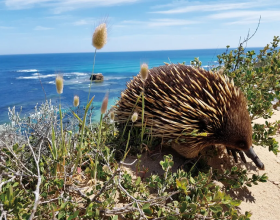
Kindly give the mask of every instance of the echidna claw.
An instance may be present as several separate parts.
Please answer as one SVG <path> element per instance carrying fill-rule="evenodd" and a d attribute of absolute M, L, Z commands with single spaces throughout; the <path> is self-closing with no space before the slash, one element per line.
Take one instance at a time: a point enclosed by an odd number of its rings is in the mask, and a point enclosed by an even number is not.
<path fill-rule="evenodd" d="M 239 151 L 236 150 L 227 148 L 227 153 L 232 156 L 234 157 L 235 164 L 236 163 L 238 163 L 237 152 Z"/>
<path fill-rule="evenodd" d="M 235 163 L 238 163 L 237 152 L 236 150 L 232 150 L 232 154 L 234 158 Z"/>
<path fill-rule="evenodd" d="M 252 147 L 250 147 L 249 150 L 243 152 L 243 151 L 227 148 L 227 150 L 228 154 L 233 156 L 236 163 L 238 163 L 237 154 L 237 152 L 240 156 L 241 160 L 245 163 L 247 162 L 245 158 L 244 153 L 245 153 L 247 157 L 248 157 L 255 163 L 258 168 L 263 170 L 264 169 L 264 165 L 260 160 L 254 151 Z"/>
<path fill-rule="evenodd" d="M 243 151 L 232 149 L 227 148 L 227 152 L 228 154 L 233 156 L 234 158 L 235 163 L 238 163 L 238 159 L 237 154 L 238 153 L 241 159 L 244 163 L 248 163 L 247 162 L 244 155 Z"/>
<path fill-rule="evenodd" d="M 244 155 L 243 151 L 238 151 L 239 154 L 241 159 L 244 163 L 247 163 L 246 159 Z"/>

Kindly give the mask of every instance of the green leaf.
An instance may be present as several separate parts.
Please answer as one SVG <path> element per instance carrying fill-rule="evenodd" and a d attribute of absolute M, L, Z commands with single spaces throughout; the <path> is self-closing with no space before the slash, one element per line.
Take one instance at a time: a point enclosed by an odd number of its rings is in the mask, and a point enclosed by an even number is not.
<path fill-rule="evenodd" d="M 79 213 L 79 210 L 75 211 L 73 215 L 69 216 L 70 217 L 66 220 L 71 220 L 77 217 Z"/>
<path fill-rule="evenodd" d="M 60 211 L 58 215 L 58 219 L 61 219 L 65 216 L 65 212 L 64 211 Z"/>
<path fill-rule="evenodd" d="M 189 205 L 189 206 L 191 210 L 191 214 L 196 213 L 197 207 L 197 205 L 192 203 Z"/>
<path fill-rule="evenodd" d="M 250 218 L 252 215 L 252 213 L 247 211 L 246 210 L 245 215 L 246 217 Z"/>
<path fill-rule="evenodd" d="M 151 209 L 143 209 L 144 213 L 148 215 L 151 215 L 153 213 Z"/>
<path fill-rule="evenodd" d="M 160 208 L 157 214 L 158 217 L 160 217 L 162 212 L 162 208 L 161 210 Z"/>
<path fill-rule="evenodd" d="M 210 206 L 210 210 L 215 213 L 220 212 L 223 210 L 221 206 L 219 205 L 213 205 L 215 206 Z"/>
<path fill-rule="evenodd" d="M 142 178 L 138 177 L 135 183 L 136 187 L 137 186 L 140 184 L 141 180 L 141 179 Z"/>
<path fill-rule="evenodd" d="M 145 203 L 142 207 L 142 209 L 148 209 L 150 207 L 150 203 Z"/>
<path fill-rule="evenodd" d="M 64 209 L 66 207 L 67 203 L 68 202 L 62 202 L 61 205 L 61 209 Z"/>
<path fill-rule="evenodd" d="M 241 200 L 233 200 L 229 203 L 234 206 L 239 206 L 241 204 Z"/>
<path fill-rule="evenodd" d="M 186 210 L 187 206 L 187 203 L 184 201 L 181 206 L 180 209 L 180 213 L 182 213 Z"/>
<path fill-rule="evenodd" d="M 112 220 L 118 220 L 118 215 L 113 215 L 115 216 L 111 217 Z"/>
<path fill-rule="evenodd" d="M 149 203 L 145 203 L 142 207 L 143 210 L 145 214 L 151 215 L 153 213 L 151 209 L 150 208 L 150 204 Z"/>
<path fill-rule="evenodd" d="M 195 184 L 195 181 L 193 177 L 190 177 L 190 182 L 191 184 Z"/>

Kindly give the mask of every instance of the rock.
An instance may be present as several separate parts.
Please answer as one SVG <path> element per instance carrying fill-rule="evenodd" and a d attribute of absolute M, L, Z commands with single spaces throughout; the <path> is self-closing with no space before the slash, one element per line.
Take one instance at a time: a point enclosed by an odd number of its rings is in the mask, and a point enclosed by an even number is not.
<path fill-rule="evenodd" d="M 90 78 L 90 80 L 97 81 L 103 81 L 104 79 L 104 75 L 103 77 L 102 73 L 98 73 L 96 74 L 92 74 Z"/>

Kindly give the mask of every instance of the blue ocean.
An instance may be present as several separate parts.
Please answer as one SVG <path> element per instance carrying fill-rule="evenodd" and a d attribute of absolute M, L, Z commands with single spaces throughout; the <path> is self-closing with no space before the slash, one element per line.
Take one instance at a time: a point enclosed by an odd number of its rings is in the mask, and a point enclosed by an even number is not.
<path fill-rule="evenodd" d="M 50 98 L 53 104 L 57 105 L 61 102 L 63 108 L 67 108 L 72 107 L 74 94 L 80 96 L 80 106 L 86 106 L 90 82 L 89 78 L 92 72 L 93 65 L 94 53 L 68 53 L 66 54 L 43 54 L 21 55 L 0 55 L 0 92 L 1 96 L 0 103 L 0 124 L 8 122 L 8 107 L 16 106 L 16 112 L 21 110 L 21 116 L 32 114 L 37 103 L 39 105 L 45 101 L 45 95 L 42 89 L 42 85 L 49 101 Z M 188 66 L 195 57 L 199 57 L 203 67 L 207 69 L 209 66 L 217 64 L 217 55 L 225 52 L 225 49 L 201 49 L 199 50 L 154 51 L 130 52 L 97 52 L 95 62 L 94 73 L 102 73 L 104 76 L 104 81 L 100 83 L 92 83 L 90 97 L 95 96 L 93 103 L 94 109 L 93 121 L 98 121 L 100 116 L 100 107 L 105 94 L 109 91 L 109 105 L 114 105 L 116 101 L 120 97 L 121 91 L 125 89 L 126 83 L 138 74 L 141 63 L 146 62 L 150 68 L 164 65 L 164 62 L 171 63 L 185 62 Z M 57 74 L 63 75 L 64 83 L 64 88 L 60 98 L 56 91 L 55 78 Z M 260 48 L 247 48 L 250 50 L 260 51 Z"/>

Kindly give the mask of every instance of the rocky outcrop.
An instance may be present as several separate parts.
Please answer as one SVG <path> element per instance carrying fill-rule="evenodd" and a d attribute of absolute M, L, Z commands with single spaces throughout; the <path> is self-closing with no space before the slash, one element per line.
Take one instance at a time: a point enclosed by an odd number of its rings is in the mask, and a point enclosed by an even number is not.
<path fill-rule="evenodd" d="M 90 78 L 90 80 L 95 81 L 103 81 L 104 79 L 104 75 L 103 77 L 102 73 L 98 73 L 96 74 L 92 74 Z"/>

